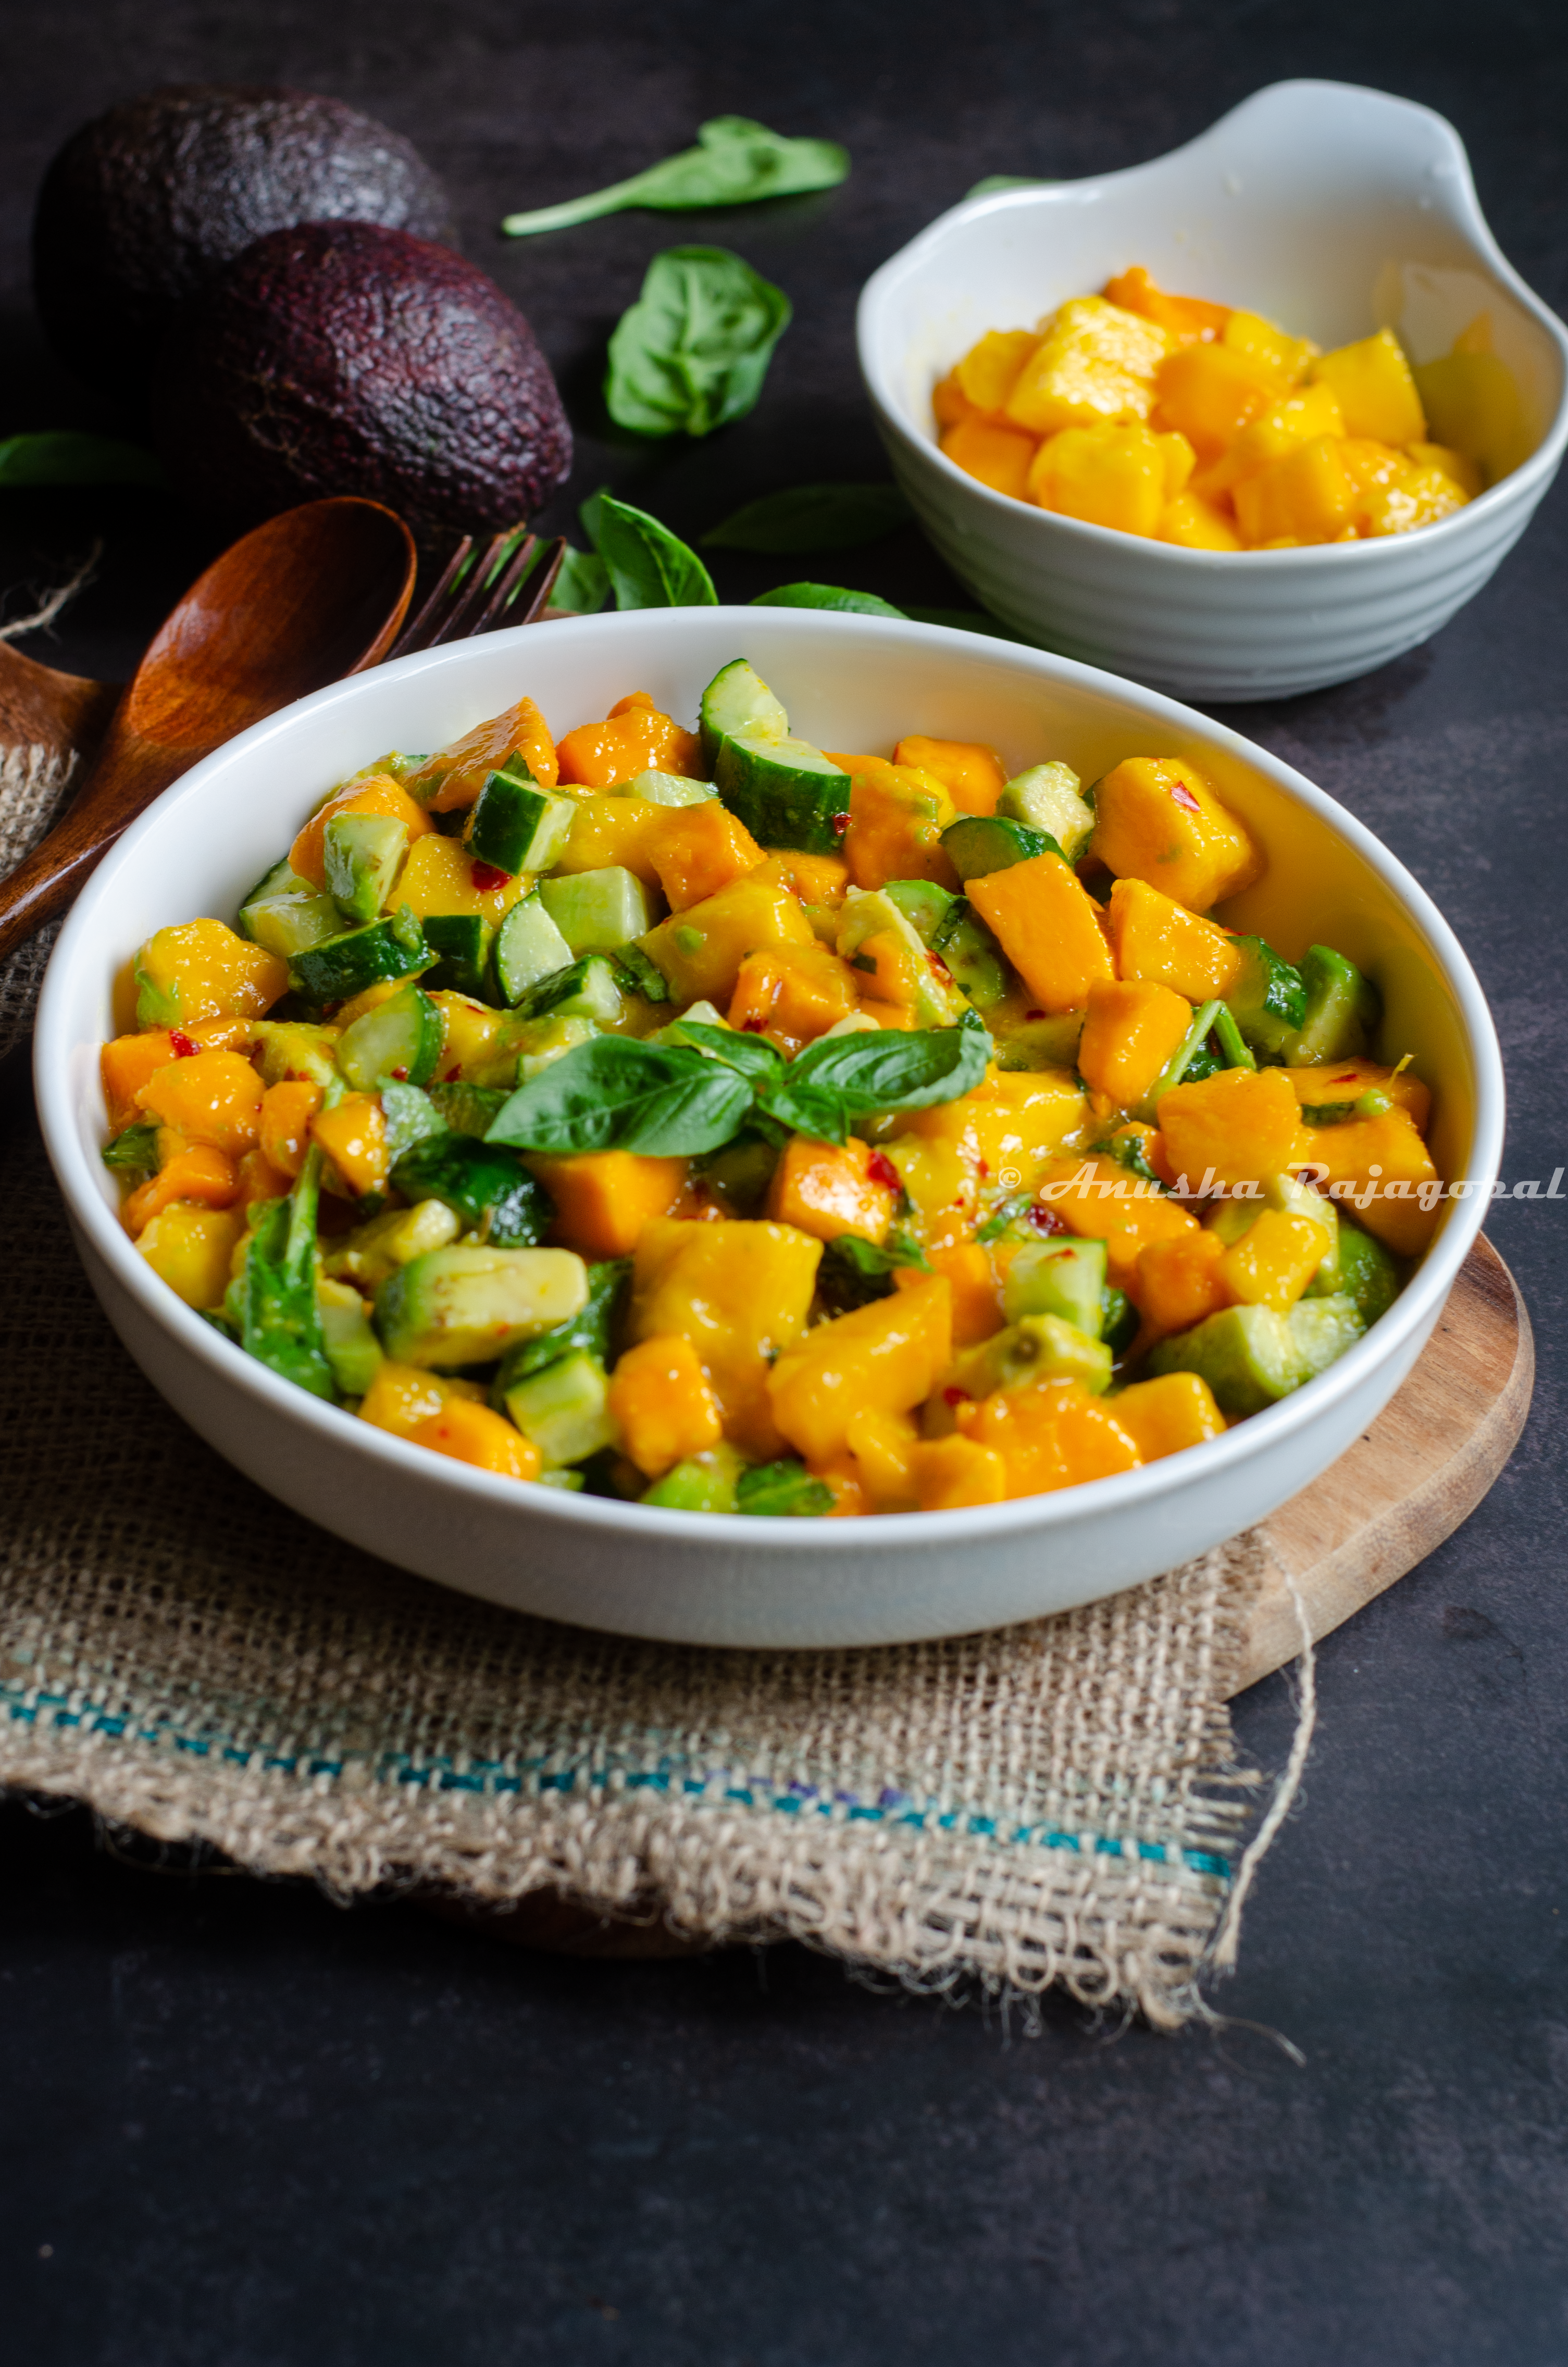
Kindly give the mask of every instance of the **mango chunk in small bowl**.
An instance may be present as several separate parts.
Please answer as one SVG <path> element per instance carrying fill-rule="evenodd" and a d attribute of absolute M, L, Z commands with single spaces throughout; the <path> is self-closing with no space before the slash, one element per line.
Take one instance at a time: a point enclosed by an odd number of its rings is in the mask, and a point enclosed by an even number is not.
<path fill-rule="evenodd" d="M 1297 81 L 1260 91 L 1190 145 L 1145 165 L 1078 182 L 1022 187 L 965 200 L 884 265 L 863 289 L 858 323 L 861 368 L 895 474 L 940 553 L 985 606 L 1031 641 L 1187 697 L 1221 701 L 1287 696 L 1364 674 L 1428 639 L 1491 577 L 1555 477 L 1568 436 L 1568 332 L 1509 267 L 1482 217 L 1458 134 L 1429 109 L 1350 85 Z"/>

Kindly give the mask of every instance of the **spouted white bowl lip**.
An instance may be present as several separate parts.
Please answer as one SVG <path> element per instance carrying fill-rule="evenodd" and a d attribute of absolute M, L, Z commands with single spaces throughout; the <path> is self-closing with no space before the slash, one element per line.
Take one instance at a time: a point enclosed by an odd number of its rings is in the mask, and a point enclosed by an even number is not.
<path fill-rule="evenodd" d="M 706 608 L 639 612 L 554 623 L 543 643 L 530 627 L 419 654 L 321 691 L 248 730 L 199 764 L 165 793 L 106 857 L 77 898 L 50 962 L 40 1002 L 34 1053 L 35 1093 L 44 1141 L 74 1224 L 135 1303 L 197 1362 L 322 1439 L 451 1491 L 455 1519 L 466 1501 L 488 1501 L 564 1530 L 733 1546 L 749 1539 L 801 1555 L 885 1547 L 890 1541 L 957 1547 L 1029 1529 L 1042 1534 L 1111 1506 L 1130 1508 L 1200 1480 L 1215 1485 L 1252 1455 L 1309 1425 L 1433 1319 L 1477 1233 L 1501 1154 L 1504 1101 L 1501 1057 L 1483 993 L 1452 931 L 1419 884 L 1369 830 L 1302 776 L 1241 735 L 1161 694 L 1044 651 L 910 621 L 808 611 Z M 1461 1009 L 1476 1072 L 1476 1118 L 1465 1172 L 1483 1188 L 1449 1209 L 1436 1240 L 1393 1307 L 1326 1373 L 1217 1439 L 1119 1476 L 989 1507 L 826 1520 L 681 1512 L 574 1493 L 490 1475 L 393 1437 L 281 1379 L 186 1307 L 137 1253 L 104 1193 L 100 1155 L 105 1128 L 96 1083 L 98 1039 L 86 1040 L 73 1015 L 75 1004 L 101 1002 L 106 961 L 116 967 L 133 950 L 115 926 L 117 880 L 145 841 L 172 831 L 200 830 L 217 843 L 225 776 L 240 756 L 271 746 L 288 776 L 290 742 L 307 745 L 314 724 L 366 705 L 385 682 L 437 675 L 529 635 L 527 671 L 537 679 L 540 655 L 603 645 L 607 697 L 641 654 L 673 655 L 695 623 L 733 626 L 735 650 L 854 637 L 874 667 L 879 651 L 928 648 L 1115 697 L 1144 724 L 1164 722 L 1241 756 L 1355 848 L 1405 908 Z M 1301 1473 L 1303 1486 L 1332 1457 Z M 367 722 L 365 746 L 379 744 Z"/>
<path fill-rule="evenodd" d="M 1181 164 L 1198 164 L 1242 118 L 1299 96 L 1372 101 L 1420 129 L 1442 157 L 1453 185 L 1451 213 L 1486 269 L 1556 345 L 1562 371 L 1561 399 L 1529 458 L 1460 509 L 1418 530 L 1423 548 L 1461 540 L 1502 507 L 1511 506 L 1555 474 L 1568 445 L 1568 328 L 1529 288 L 1502 253 L 1482 211 L 1463 142 L 1448 119 L 1418 103 L 1358 85 L 1304 78 L 1267 85 L 1239 104 L 1192 141 L 1141 164 L 1067 182 L 1046 182 L 960 200 L 881 266 L 863 287 L 858 308 L 857 333 L 861 376 L 885 429 L 958 492 L 1002 519 L 1029 516 L 1035 533 L 1120 550 L 1133 544 L 1147 565 L 1178 573 L 1248 568 L 1332 570 L 1364 563 L 1368 554 L 1407 537 L 1227 552 L 1187 549 L 1071 517 L 997 492 L 961 469 L 912 423 L 891 379 L 902 357 L 892 350 L 881 315 L 895 285 L 938 255 L 960 225 L 1084 204 L 1147 182 L 1152 201 L 1164 176 Z"/>

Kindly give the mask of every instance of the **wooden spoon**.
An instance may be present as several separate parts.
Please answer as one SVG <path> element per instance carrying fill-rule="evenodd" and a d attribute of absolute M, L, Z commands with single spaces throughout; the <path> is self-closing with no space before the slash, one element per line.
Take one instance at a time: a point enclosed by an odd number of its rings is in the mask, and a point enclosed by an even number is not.
<path fill-rule="evenodd" d="M 161 626 L 112 716 L 95 763 L 60 822 L 0 886 L 0 959 L 69 904 L 90 869 L 162 790 L 211 750 L 300 697 L 381 661 L 397 635 L 414 591 L 417 561 L 413 538 L 400 516 L 381 505 L 351 496 L 312 503 L 273 518 L 234 544 L 199 579 Z M 21 685 L 41 702 L 59 699 L 62 683 L 87 692 L 99 687 L 34 666 L 39 681 Z"/>

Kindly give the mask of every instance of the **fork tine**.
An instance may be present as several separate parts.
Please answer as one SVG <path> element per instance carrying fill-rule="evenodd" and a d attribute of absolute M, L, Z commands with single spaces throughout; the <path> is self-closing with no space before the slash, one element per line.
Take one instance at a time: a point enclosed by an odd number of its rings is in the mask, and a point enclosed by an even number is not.
<path fill-rule="evenodd" d="M 465 536 L 455 549 L 441 575 L 417 614 L 405 627 L 383 663 L 430 646 L 430 633 L 462 576 L 473 546 L 472 536 Z"/>
<path fill-rule="evenodd" d="M 503 620 L 506 612 L 535 562 L 539 548 L 537 538 L 531 532 L 524 531 L 521 540 L 501 575 L 483 613 L 472 628 L 472 634 L 478 635 L 494 629 Z"/>
<path fill-rule="evenodd" d="M 520 625 L 530 625 L 540 620 L 548 606 L 566 555 L 567 544 L 564 536 L 556 539 L 547 558 L 539 581 L 533 591 L 526 611 L 517 621 Z"/>
<path fill-rule="evenodd" d="M 465 579 L 448 613 L 432 632 L 426 646 L 432 648 L 472 636 L 497 564 L 502 561 L 511 542 L 511 531 L 494 537 L 481 558 Z"/>

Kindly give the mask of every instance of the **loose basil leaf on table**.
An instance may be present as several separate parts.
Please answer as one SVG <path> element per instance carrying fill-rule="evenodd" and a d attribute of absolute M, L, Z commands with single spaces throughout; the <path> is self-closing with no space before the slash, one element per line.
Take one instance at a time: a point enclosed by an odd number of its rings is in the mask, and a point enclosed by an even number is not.
<path fill-rule="evenodd" d="M 1056 184 L 1033 176 L 1005 175 L 992 175 L 983 177 L 965 192 L 964 201 L 982 196 L 1021 187 L 1055 186 Z"/>
<path fill-rule="evenodd" d="M 597 527 L 600 554 L 619 609 L 687 606 L 717 605 L 717 594 L 710 575 L 695 553 L 649 514 L 618 501 L 607 492 L 598 496 Z"/>
<path fill-rule="evenodd" d="M 605 394 L 608 409 L 619 425 L 650 436 L 683 433 L 698 437 L 749 413 L 756 402 L 774 347 L 792 316 L 790 299 L 725 248 L 691 245 L 668 249 L 650 263 L 639 300 L 623 314 L 611 337 Z"/>
<path fill-rule="evenodd" d="M 120 484 L 167 487 L 166 472 L 153 453 L 131 442 L 79 431 L 62 430 L 22 434 L 0 440 L 0 486 L 40 486 L 92 484 Z"/>
<path fill-rule="evenodd" d="M 906 498 L 896 485 L 879 483 L 824 483 L 793 487 L 746 504 L 701 538 L 703 545 L 774 555 L 856 547 L 880 538 L 910 521 L 914 514 Z"/>
<path fill-rule="evenodd" d="M 836 586 L 804 582 L 785 585 L 756 596 L 750 605 L 811 608 L 903 618 L 906 612 L 874 595 Z"/>
<path fill-rule="evenodd" d="M 620 1150 L 653 1156 L 690 1156 L 720 1148 L 737 1129 L 752 1105 L 753 1085 L 739 1070 L 685 1046 L 664 1046 L 606 1035 L 572 1048 L 512 1093 L 490 1127 L 485 1140 L 548 1153 L 567 1154 Z"/>
<path fill-rule="evenodd" d="M 982 1083 L 994 1048 L 988 1033 L 971 1012 L 957 1026 L 923 1032 L 878 1031 L 819 1039 L 790 1061 L 778 1084 L 758 1093 L 762 1109 L 776 1121 L 820 1139 L 843 1143 L 854 1121 L 885 1111 L 918 1108 L 955 1099 Z"/>
<path fill-rule="evenodd" d="M 576 615 L 593 615 L 602 609 L 610 594 L 610 580 L 604 561 L 595 553 L 581 553 L 568 544 L 550 597 L 552 607 Z"/>
<path fill-rule="evenodd" d="M 624 210 L 683 210 L 752 202 L 831 187 L 843 181 L 849 170 L 848 152 L 832 141 L 782 137 L 756 121 L 738 116 L 723 116 L 701 124 L 696 144 L 634 176 L 578 198 L 506 217 L 501 226 L 505 235 L 524 236 L 569 226 Z"/>

